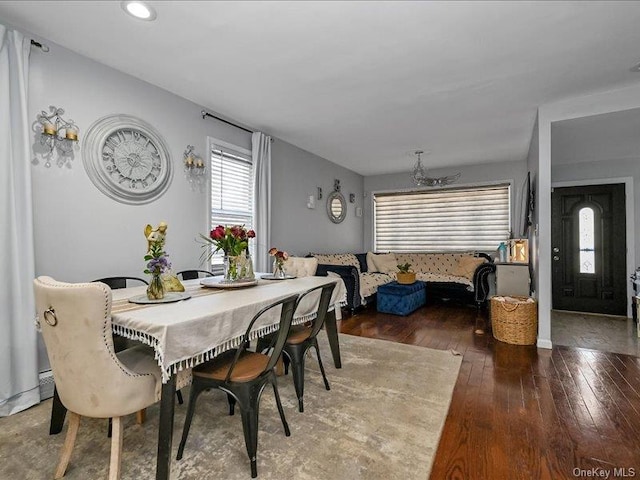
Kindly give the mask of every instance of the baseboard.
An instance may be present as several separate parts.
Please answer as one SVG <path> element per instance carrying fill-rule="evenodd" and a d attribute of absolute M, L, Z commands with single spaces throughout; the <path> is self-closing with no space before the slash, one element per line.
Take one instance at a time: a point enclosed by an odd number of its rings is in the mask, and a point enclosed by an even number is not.
<path fill-rule="evenodd" d="M 54 389 L 55 385 L 53 375 L 51 370 L 39 373 L 39 379 L 40 399 L 43 400 L 53 397 Z"/>
<path fill-rule="evenodd" d="M 548 349 L 552 349 L 552 344 L 551 340 L 545 339 L 538 339 L 537 342 L 537 347 L 540 348 Z"/>

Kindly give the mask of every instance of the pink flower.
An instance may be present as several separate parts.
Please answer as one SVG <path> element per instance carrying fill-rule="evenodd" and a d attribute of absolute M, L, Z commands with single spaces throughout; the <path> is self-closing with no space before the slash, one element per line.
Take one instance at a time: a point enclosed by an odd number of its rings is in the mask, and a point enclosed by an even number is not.
<path fill-rule="evenodd" d="M 255 238 L 256 236 L 255 231 L 253 230 L 249 230 L 246 235 L 247 235 L 248 238 Z"/>
<path fill-rule="evenodd" d="M 273 247 L 268 252 L 270 256 L 274 256 L 276 260 L 280 262 L 285 261 L 289 258 L 288 252 L 279 250 L 277 248 Z"/>

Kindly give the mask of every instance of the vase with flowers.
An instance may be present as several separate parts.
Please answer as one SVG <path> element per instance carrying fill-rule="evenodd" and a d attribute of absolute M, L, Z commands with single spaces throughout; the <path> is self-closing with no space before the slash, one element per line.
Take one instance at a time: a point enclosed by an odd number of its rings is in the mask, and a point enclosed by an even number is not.
<path fill-rule="evenodd" d="M 149 249 L 143 260 L 148 261 L 144 273 L 151 275 L 151 279 L 147 291 L 147 297 L 151 300 L 160 300 L 164 298 L 165 291 L 161 276 L 170 270 L 171 264 L 168 259 L 168 255 L 164 250 L 164 236 L 157 240 L 149 240 Z"/>
<path fill-rule="evenodd" d="M 256 237 L 254 230 L 247 229 L 242 225 L 227 226 L 219 225 L 210 231 L 209 237 L 202 235 L 201 236 L 205 241 L 204 245 L 203 260 L 210 260 L 213 255 L 221 250 L 224 254 L 224 282 L 233 282 L 253 280 L 255 279 L 251 257 L 248 250 L 249 240 Z"/>
<path fill-rule="evenodd" d="M 286 272 L 284 267 L 284 263 L 289 257 L 287 252 L 279 250 L 273 246 L 269 251 L 269 255 L 274 257 L 273 270 L 273 276 L 276 278 L 286 278 Z"/>

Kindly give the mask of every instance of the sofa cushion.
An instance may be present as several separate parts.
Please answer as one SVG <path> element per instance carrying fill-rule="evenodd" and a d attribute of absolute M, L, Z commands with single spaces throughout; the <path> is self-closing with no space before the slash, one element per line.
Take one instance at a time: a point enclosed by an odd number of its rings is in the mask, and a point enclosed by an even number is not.
<path fill-rule="evenodd" d="M 366 261 L 367 254 L 365 253 L 358 253 L 360 254 L 355 254 L 356 258 L 357 258 L 360 265 L 360 270 L 363 274 L 364 273 L 368 271 L 367 259 Z"/>
<path fill-rule="evenodd" d="M 385 254 L 379 254 L 372 256 L 372 260 L 376 267 L 376 271 L 389 274 L 397 271 L 397 265 L 396 254 L 392 253 L 387 253 Z"/>
<path fill-rule="evenodd" d="M 378 271 L 376 266 L 374 262 L 374 258 L 376 254 L 370 251 L 366 254 L 367 271 L 370 272 L 376 272 Z"/>
<path fill-rule="evenodd" d="M 360 267 L 360 263 L 357 258 L 355 254 L 350 253 L 334 254 L 326 254 L 310 253 L 310 255 L 318 259 L 318 264 L 337 265 L 342 265 L 353 266 L 357 268 L 358 272 L 361 271 Z"/>
<path fill-rule="evenodd" d="M 481 257 L 474 257 L 469 255 L 465 255 L 460 258 L 456 267 L 453 273 L 454 275 L 464 277 L 472 280 L 477 267 L 485 262 L 485 259 Z"/>
<path fill-rule="evenodd" d="M 359 275 L 360 285 L 360 295 L 363 300 L 368 297 L 376 293 L 379 286 L 392 282 L 395 278 L 391 275 L 378 272 L 367 272 Z"/>

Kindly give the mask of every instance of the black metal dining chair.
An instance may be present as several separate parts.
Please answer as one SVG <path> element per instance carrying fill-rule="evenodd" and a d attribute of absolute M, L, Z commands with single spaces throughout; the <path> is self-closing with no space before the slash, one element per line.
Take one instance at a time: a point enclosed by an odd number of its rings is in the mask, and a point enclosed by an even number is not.
<path fill-rule="evenodd" d="M 251 320 L 238 348 L 226 352 L 210 361 L 192 368 L 193 377 L 183 432 L 177 455 L 177 461 L 182 458 L 191 423 L 194 415 L 197 398 L 203 391 L 213 388 L 219 389 L 226 393 L 230 402 L 230 412 L 232 415 L 236 401 L 240 409 L 247 452 L 250 459 L 252 479 L 257 476 L 257 458 L 258 422 L 259 404 L 262 393 L 267 384 L 272 384 L 278 410 L 286 436 L 291 436 L 279 396 L 274 368 L 282 352 L 291 324 L 296 303 L 297 296 L 293 295 L 278 301 L 260 310 Z M 281 305 L 281 309 L 278 334 L 271 336 L 271 341 L 266 347 L 267 354 L 248 351 L 250 333 L 257 320 L 267 312 Z"/>
<path fill-rule="evenodd" d="M 313 288 L 300 295 L 296 305 L 296 310 L 306 302 L 314 301 L 314 292 L 317 296 L 320 289 L 318 308 L 315 318 L 309 323 L 292 327 L 285 342 L 283 359 L 286 375 L 291 364 L 295 389 L 298 401 L 299 412 L 304 412 L 304 406 L 303 400 L 304 390 L 305 360 L 307 352 L 311 347 L 315 348 L 319 366 L 326 390 L 331 390 L 323 365 L 317 340 L 317 335 L 324 324 L 332 294 L 336 284 L 333 283 Z M 265 337 L 258 340 L 257 351 L 262 351 L 266 347 L 270 337 Z"/>
<path fill-rule="evenodd" d="M 191 280 L 201 278 L 200 273 L 205 277 L 210 276 L 215 276 L 212 272 L 205 270 L 192 269 L 190 270 L 185 270 L 181 271 L 176 274 L 182 281 Z"/>
<path fill-rule="evenodd" d="M 108 277 L 97 279 L 92 282 L 101 282 L 106 284 L 112 289 L 119 289 L 126 288 L 129 286 L 136 286 L 134 285 L 129 285 L 129 282 L 139 282 L 148 286 L 148 282 L 142 278 L 125 276 L 117 276 L 115 277 Z"/>

